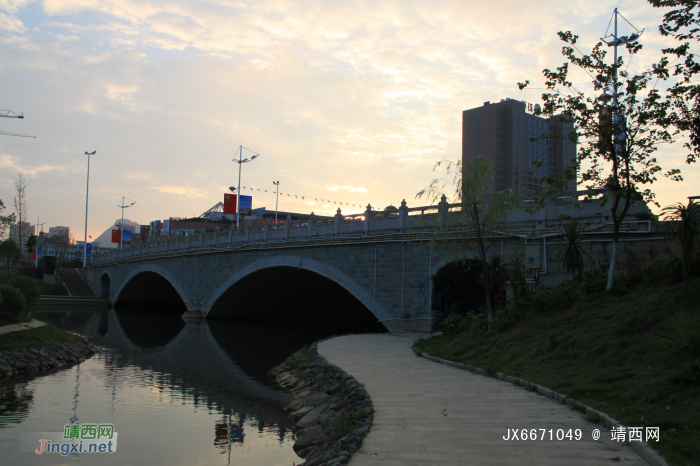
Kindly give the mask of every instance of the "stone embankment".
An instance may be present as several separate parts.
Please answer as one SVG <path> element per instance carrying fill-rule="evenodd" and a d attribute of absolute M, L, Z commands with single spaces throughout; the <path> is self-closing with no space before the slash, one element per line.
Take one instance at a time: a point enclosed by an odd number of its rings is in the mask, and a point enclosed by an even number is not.
<path fill-rule="evenodd" d="M 283 388 L 291 390 L 297 399 L 285 408 L 297 423 L 295 427 L 296 441 L 293 447 L 296 453 L 305 460 L 303 466 L 332 466 L 346 464 L 354 452 L 358 450 L 372 425 L 374 410 L 370 399 L 364 387 L 352 377 L 317 354 L 317 343 L 290 356 L 285 362 L 268 373 Z"/>
<path fill-rule="evenodd" d="M 80 363 L 94 355 L 98 350 L 83 337 L 77 336 L 70 342 L 48 346 L 37 349 L 30 349 L 18 350 L 0 355 L 0 380 L 5 380 L 18 374 L 31 374 L 49 371 L 56 368 L 67 367 Z"/>

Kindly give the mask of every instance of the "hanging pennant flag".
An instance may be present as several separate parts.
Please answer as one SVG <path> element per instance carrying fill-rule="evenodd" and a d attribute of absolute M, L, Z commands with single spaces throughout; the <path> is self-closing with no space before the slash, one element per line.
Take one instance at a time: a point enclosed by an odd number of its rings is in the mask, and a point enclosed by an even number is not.
<path fill-rule="evenodd" d="M 243 190 L 244 189 L 247 187 L 243 186 Z"/>
<path fill-rule="evenodd" d="M 306 197 L 302 196 L 302 200 L 306 199 L 304 198 Z"/>
<path fill-rule="evenodd" d="M 265 194 L 266 193 L 269 191 L 265 190 Z"/>
<path fill-rule="evenodd" d="M 260 192 L 260 189 L 257 189 L 258 192 Z"/>
<path fill-rule="evenodd" d="M 251 190 L 253 190 L 252 186 L 250 189 Z"/>
<path fill-rule="evenodd" d="M 318 201 L 318 198 L 315 198 L 315 201 Z"/>
<path fill-rule="evenodd" d="M 291 194 L 287 194 L 288 198 L 290 195 Z"/>
<path fill-rule="evenodd" d="M 297 194 L 296 196 L 295 194 L 295 198 L 298 198 Z"/>

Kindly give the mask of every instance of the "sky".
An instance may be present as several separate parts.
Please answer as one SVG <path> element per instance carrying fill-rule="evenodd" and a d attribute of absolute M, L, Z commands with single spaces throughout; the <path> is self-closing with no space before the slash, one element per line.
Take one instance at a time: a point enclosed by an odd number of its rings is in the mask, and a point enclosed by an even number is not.
<path fill-rule="evenodd" d="M 324 214 L 361 212 L 368 203 L 377 209 L 406 201 L 410 207 L 429 204 L 415 195 L 441 173 L 432 171 L 435 161 L 461 158 L 461 111 L 508 97 L 533 103 L 541 102 L 542 70 L 563 64 L 557 31 L 570 30 L 580 36 L 579 45 L 587 53 L 604 34 L 615 6 L 643 33 L 643 49 L 630 64 L 630 71 L 646 69 L 660 57 L 660 50 L 673 42 L 657 33 L 663 12 L 640 0 L 617 1 L 424 1 L 258 0 L 254 1 L 0 0 L 0 108 L 24 113 L 25 120 L 0 118 L 0 130 L 37 135 L 36 139 L 0 135 L 0 198 L 11 207 L 17 170 L 31 181 L 27 191 L 29 221 L 70 227 L 77 240 L 84 239 L 87 152 L 98 151 L 90 159 L 90 178 L 88 235 L 96 237 L 120 218 L 122 195 L 137 203 L 125 210 L 125 217 L 142 224 L 158 219 L 196 216 L 215 205 L 238 179 L 238 165 L 232 161 L 242 144 L 244 157 L 260 154 L 254 161 L 242 165 L 242 184 L 253 198 L 253 207 L 276 208 L 273 181 L 280 181 L 279 210 Z M 684 183 L 661 180 L 652 185 L 663 207 L 699 193 L 700 168 L 685 165 L 681 143 L 660 148 L 658 157 L 664 169 L 683 168 Z M 585 75 L 571 75 L 584 93 L 589 81 Z M 516 83 L 529 79 L 532 87 L 520 92 Z"/>

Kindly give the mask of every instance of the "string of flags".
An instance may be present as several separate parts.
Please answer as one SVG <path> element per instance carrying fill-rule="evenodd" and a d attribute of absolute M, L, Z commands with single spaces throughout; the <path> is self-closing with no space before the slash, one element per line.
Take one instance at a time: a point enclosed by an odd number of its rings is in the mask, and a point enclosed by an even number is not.
<path fill-rule="evenodd" d="M 307 199 L 311 200 L 312 199 L 315 201 L 326 202 L 349 207 L 355 207 L 362 208 L 367 207 L 359 203 L 351 203 L 338 201 L 329 199 L 325 199 L 316 197 L 302 196 L 300 195 L 287 193 L 287 197 L 291 198 L 293 195 L 295 199 L 301 198 L 302 201 Z M 254 192 L 258 192 L 271 193 L 276 194 L 276 191 L 256 188 L 251 187 L 241 186 L 242 190 L 248 189 Z M 279 192 L 280 196 L 284 196 L 285 193 Z"/>

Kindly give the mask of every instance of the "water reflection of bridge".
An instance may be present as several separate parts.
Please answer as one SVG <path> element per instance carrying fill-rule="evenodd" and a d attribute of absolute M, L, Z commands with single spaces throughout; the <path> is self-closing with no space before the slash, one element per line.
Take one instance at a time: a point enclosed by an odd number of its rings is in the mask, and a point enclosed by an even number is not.
<path fill-rule="evenodd" d="M 208 409 L 221 412 L 225 415 L 235 415 L 241 422 L 246 419 L 257 425 L 259 429 L 277 427 L 281 439 L 294 425 L 282 408 L 293 400 L 292 396 L 262 383 L 232 360 L 237 358 L 224 350 L 215 337 L 207 321 L 201 320 L 186 322 L 179 319 L 158 319 L 162 327 L 144 326 L 144 314 L 111 311 L 92 312 L 71 312 L 62 317 L 57 325 L 67 330 L 75 331 L 93 339 L 98 345 L 118 351 L 119 358 L 112 362 L 118 367 L 134 366 L 152 373 L 147 381 L 143 376 L 139 383 L 150 386 L 171 396 L 178 392 L 184 400 L 190 398 L 196 407 L 206 405 Z M 241 352 L 239 359 L 251 358 L 249 347 L 248 354 Z M 140 318 L 138 327 L 131 325 L 133 318 Z M 119 382 L 117 376 L 114 381 L 106 381 L 106 385 Z"/>

